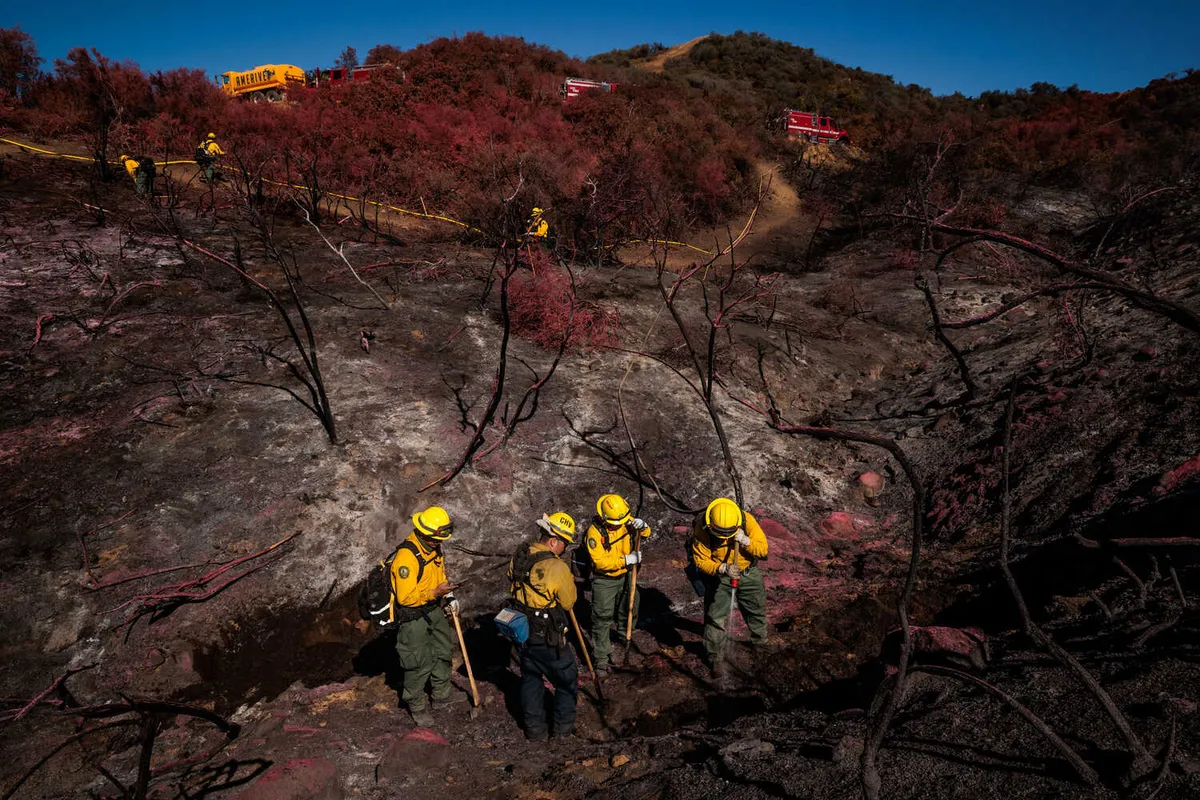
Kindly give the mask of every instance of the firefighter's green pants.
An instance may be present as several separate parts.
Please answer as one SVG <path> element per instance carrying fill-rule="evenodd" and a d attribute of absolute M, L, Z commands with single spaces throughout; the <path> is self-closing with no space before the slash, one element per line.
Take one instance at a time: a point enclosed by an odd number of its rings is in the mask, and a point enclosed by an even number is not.
<path fill-rule="evenodd" d="M 401 624 L 397 631 L 396 647 L 403 674 L 402 699 L 412 711 L 427 708 L 428 700 L 425 694 L 426 683 L 430 683 L 433 699 L 448 699 L 452 688 L 450 680 L 453 650 L 453 636 L 449 622 L 444 612 L 439 608 L 434 608 L 423 617 Z"/>
<path fill-rule="evenodd" d="M 614 619 L 618 624 L 618 636 L 623 640 L 629 617 L 629 591 L 631 579 L 631 572 L 627 572 L 624 576 L 615 577 L 595 576 L 592 581 L 591 620 L 591 629 L 595 664 L 599 668 L 609 662 L 612 648 L 610 632 Z M 640 603 L 640 591 L 634 595 L 633 626 L 636 627 L 638 610 Z"/>
<path fill-rule="evenodd" d="M 731 610 L 734 593 L 730 578 L 726 576 L 718 576 L 719 580 L 711 582 L 709 592 L 705 599 L 705 623 L 703 637 L 706 654 L 714 665 L 722 655 L 727 638 L 726 627 Z M 736 604 L 751 634 L 751 644 L 764 644 L 767 639 L 766 594 L 764 581 L 761 573 L 755 565 L 741 573 L 736 591 Z"/>
<path fill-rule="evenodd" d="M 155 167 L 146 165 L 138 167 L 135 172 L 134 182 L 136 191 L 139 196 L 152 196 L 155 173 Z"/>

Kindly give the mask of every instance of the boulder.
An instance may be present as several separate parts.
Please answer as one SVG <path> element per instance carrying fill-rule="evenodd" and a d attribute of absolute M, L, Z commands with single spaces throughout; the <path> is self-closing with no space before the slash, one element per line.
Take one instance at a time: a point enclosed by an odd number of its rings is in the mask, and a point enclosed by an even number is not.
<path fill-rule="evenodd" d="M 878 506 L 880 502 L 879 495 L 882 493 L 885 481 L 883 477 L 878 473 L 873 471 L 869 471 L 861 474 L 858 478 L 859 489 L 866 503 L 873 507 Z"/>
<path fill-rule="evenodd" d="M 451 752 L 448 740 L 428 728 L 418 727 L 411 730 L 393 744 L 382 756 L 376 770 L 376 778 L 379 782 L 400 779 L 410 776 L 413 771 L 413 764 L 419 764 L 423 767 L 444 767 L 450 762 Z"/>
<path fill-rule="evenodd" d="M 336 767 L 327 759 L 293 759 L 286 762 L 272 766 L 248 788 L 236 795 L 237 800 L 341 800 L 343 795 Z"/>

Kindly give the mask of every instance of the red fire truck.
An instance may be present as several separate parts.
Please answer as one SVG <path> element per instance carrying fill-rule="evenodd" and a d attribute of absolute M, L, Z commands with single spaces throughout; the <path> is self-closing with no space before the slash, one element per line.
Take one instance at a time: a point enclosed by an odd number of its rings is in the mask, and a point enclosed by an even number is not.
<path fill-rule="evenodd" d="M 577 78 L 567 78 L 560 88 L 560 95 L 564 103 L 568 102 L 582 94 L 593 91 L 599 91 L 607 93 L 613 92 L 618 85 L 615 83 L 603 82 Z"/>
<path fill-rule="evenodd" d="M 787 135 L 792 138 L 805 138 L 814 143 L 822 143 L 835 142 L 842 144 L 850 144 L 851 140 L 847 131 L 838 127 L 830 117 L 811 112 L 804 112 L 786 109 L 783 118 Z"/>
<path fill-rule="evenodd" d="M 334 86 L 369 81 L 378 70 L 397 69 L 393 64 L 382 63 L 351 68 L 313 69 L 307 75 L 307 82 L 310 87 Z"/>

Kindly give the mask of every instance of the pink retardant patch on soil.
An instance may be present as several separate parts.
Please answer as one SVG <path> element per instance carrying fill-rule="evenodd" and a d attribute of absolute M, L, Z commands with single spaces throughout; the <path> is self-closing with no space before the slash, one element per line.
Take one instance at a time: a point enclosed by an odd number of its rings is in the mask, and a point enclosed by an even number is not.
<path fill-rule="evenodd" d="M 830 536 L 850 538 L 855 538 L 874 527 L 874 522 L 867 517 L 849 512 L 833 512 L 821 521 L 820 525 L 823 532 Z"/>
<path fill-rule="evenodd" d="M 430 729 L 422 727 L 416 727 L 411 730 L 401 737 L 401 741 L 408 741 L 412 742 L 417 741 L 435 745 L 444 745 L 448 746 L 449 742 L 439 734 Z"/>
<path fill-rule="evenodd" d="M 914 646 L 917 651 L 922 653 L 956 655 L 967 658 L 985 642 L 985 636 L 980 628 L 957 628 L 941 626 L 914 626 L 912 630 Z"/>
<path fill-rule="evenodd" d="M 1196 456 L 1163 475 L 1160 481 L 1160 485 L 1155 489 L 1155 494 L 1160 496 L 1172 490 L 1182 482 L 1190 479 L 1200 473 L 1200 456 Z"/>
<path fill-rule="evenodd" d="M 281 765 L 273 766 L 247 789 L 235 796 L 240 800 L 284 800 L 304 798 L 313 800 L 339 797 L 341 792 L 336 784 L 337 769 L 330 761 L 323 759 L 292 759 Z"/>
<path fill-rule="evenodd" d="M 94 420 L 83 418 L 66 419 L 58 417 L 47 420 L 37 421 L 22 429 L 0 432 L 0 463 L 10 463 L 24 453 L 33 452 L 80 441 L 89 436 L 95 426 Z"/>

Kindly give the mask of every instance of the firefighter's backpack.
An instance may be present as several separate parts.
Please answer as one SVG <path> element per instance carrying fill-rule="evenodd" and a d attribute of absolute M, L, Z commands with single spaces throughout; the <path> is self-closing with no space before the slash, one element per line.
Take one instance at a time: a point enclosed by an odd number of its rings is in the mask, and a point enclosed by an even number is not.
<path fill-rule="evenodd" d="M 575 548 L 572 558 L 572 565 L 575 576 L 585 583 L 590 582 L 595 573 L 595 569 L 590 550 L 586 541 Z M 599 532 L 601 544 L 606 551 L 611 550 L 612 544 L 609 539 L 608 529 L 601 518 L 597 516 L 592 518 L 591 525 Z"/>
<path fill-rule="evenodd" d="M 406 540 L 386 558 L 373 566 L 359 591 L 358 598 L 358 606 L 361 618 L 369 622 L 373 622 L 384 628 L 392 628 L 400 623 L 420 616 L 427 610 L 425 606 L 409 608 L 400 606 L 396 606 L 396 614 L 391 613 L 394 599 L 391 577 L 392 563 L 402 548 L 414 553 L 418 564 L 417 582 L 420 582 L 426 564 L 411 541 Z M 433 606 L 437 603 L 427 604 Z"/>
<path fill-rule="evenodd" d="M 533 626 L 538 624 L 539 639 L 556 646 L 561 644 L 551 630 L 555 627 L 552 621 L 552 609 L 530 610 L 514 598 L 507 603 L 495 617 L 495 623 L 499 633 L 519 646 L 527 644 L 533 631 Z M 545 597 L 532 584 L 532 570 L 539 562 L 556 557 L 553 552 L 547 551 L 536 553 L 528 553 L 528 544 L 521 544 L 513 557 L 512 568 L 512 578 L 515 583 L 523 584 L 534 592 Z M 526 610 L 530 611 L 535 620 L 531 620 Z"/>

